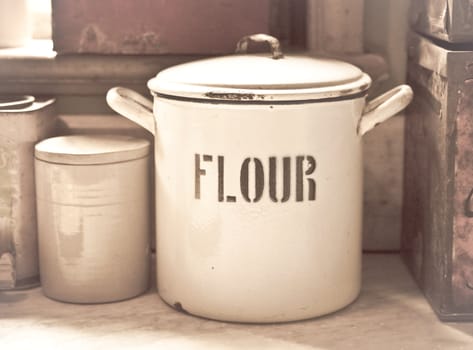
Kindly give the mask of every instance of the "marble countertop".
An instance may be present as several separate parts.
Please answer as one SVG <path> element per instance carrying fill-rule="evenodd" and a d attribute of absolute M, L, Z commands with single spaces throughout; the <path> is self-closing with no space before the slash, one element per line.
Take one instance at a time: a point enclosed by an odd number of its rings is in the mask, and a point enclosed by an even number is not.
<path fill-rule="evenodd" d="M 333 314 L 307 321 L 267 325 L 252 325 L 225 323 L 203 319 L 180 313 L 169 307 L 159 298 L 154 287 L 142 296 L 124 302 L 96 305 L 78 305 L 61 303 L 46 298 L 39 288 L 14 292 L 0 292 L 0 343 L 2 349 L 155 349 L 159 348 L 170 349 L 326 349 L 473 349 L 473 323 L 443 323 L 438 320 L 411 277 L 397 254 L 366 254 L 364 258 L 363 288 L 360 296 L 353 304 Z"/>

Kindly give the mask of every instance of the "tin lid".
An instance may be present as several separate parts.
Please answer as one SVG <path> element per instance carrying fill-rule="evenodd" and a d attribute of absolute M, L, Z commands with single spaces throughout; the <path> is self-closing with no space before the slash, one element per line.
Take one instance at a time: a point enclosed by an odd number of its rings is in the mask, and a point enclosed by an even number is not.
<path fill-rule="evenodd" d="M 150 144 L 148 140 L 126 136 L 116 135 L 69 135 L 50 138 L 39 142 L 35 147 L 35 157 L 40 160 L 53 163 L 76 165 L 82 165 L 105 164 L 127 161 L 144 157 L 149 154 Z"/>
<path fill-rule="evenodd" d="M 316 58 L 305 56 L 283 56 L 278 40 L 268 35 L 262 34 L 256 34 L 242 39 L 237 45 L 237 55 L 232 55 L 195 61 L 179 65 L 163 70 L 148 82 L 148 86 L 153 93 L 160 95 L 193 99 L 259 102 L 330 99 L 351 96 L 366 91 L 371 83 L 371 79 L 357 67 L 345 62 L 332 59 Z M 265 42 L 271 46 L 271 54 L 244 54 L 250 41 Z"/>

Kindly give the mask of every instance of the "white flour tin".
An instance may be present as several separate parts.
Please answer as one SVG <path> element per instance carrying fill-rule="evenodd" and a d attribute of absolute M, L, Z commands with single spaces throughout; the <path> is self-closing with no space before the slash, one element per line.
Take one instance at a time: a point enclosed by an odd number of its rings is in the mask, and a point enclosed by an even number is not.
<path fill-rule="evenodd" d="M 157 242 L 157 277 L 159 294 L 165 301 L 179 310 L 214 319 L 243 322 L 276 322 L 303 319 L 332 312 L 352 302 L 359 293 L 361 281 L 362 135 L 404 108 L 412 99 L 412 91 L 407 85 L 399 86 L 372 101 L 365 101 L 371 79 L 355 66 L 339 61 L 298 56 L 283 56 L 277 39 L 264 35 L 254 35 L 239 42 L 237 55 L 207 59 L 168 68 L 149 81 L 148 86 L 154 96 L 154 104 L 134 92 L 118 87 L 108 92 L 107 100 L 112 108 L 155 134 Z M 249 41 L 265 41 L 271 46 L 271 54 L 244 54 Z"/>

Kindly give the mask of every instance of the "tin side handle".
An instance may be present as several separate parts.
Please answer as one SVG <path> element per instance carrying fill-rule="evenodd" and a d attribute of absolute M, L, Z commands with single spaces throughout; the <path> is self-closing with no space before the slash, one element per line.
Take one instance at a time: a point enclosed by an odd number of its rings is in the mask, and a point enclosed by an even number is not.
<path fill-rule="evenodd" d="M 154 135 L 155 133 L 155 122 L 153 114 L 153 102 L 134 91 L 123 87 L 114 87 L 107 92 L 106 99 L 109 106 L 115 111 L 121 115 L 143 127 Z"/>
<path fill-rule="evenodd" d="M 368 102 L 363 111 L 363 114 L 358 125 L 358 134 L 361 136 L 372 129 L 376 126 L 393 116 L 405 108 L 411 101 L 413 97 L 413 92 L 410 86 L 406 85 L 400 85 Z"/>
<path fill-rule="evenodd" d="M 246 36 L 239 40 L 237 44 L 236 51 L 234 51 L 238 54 L 243 54 L 247 53 L 248 45 L 251 42 L 265 42 L 269 44 L 271 51 L 273 59 L 280 59 L 284 57 L 282 52 L 280 43 L 278 39 L 272 36 L 265 34 L 254 34 Z"/>

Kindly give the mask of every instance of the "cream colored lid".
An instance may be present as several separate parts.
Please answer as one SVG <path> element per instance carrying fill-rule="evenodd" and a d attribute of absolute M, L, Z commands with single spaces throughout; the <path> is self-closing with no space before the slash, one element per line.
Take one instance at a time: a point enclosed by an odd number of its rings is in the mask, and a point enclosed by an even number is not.
<path fill-rule="evenodd" d="M 69 135 L 50 138 L 39 142 L 35 147 L 35 156 L 37 159 L 53 163 L 76 165 L 85 165 L 113 163 L 127 161 L 148 156 L 150 148 L 150 143 L 148 140 L 126 136 L 114 135 Z"/>
<path fill-rule="evenodd" d="M 256 35 L 260 40 L 269 42 L 272 47 L 272 53 L 264 54 L 239 54 L 195 61 L 179 65 L 163 70 L 148 82 L 148 86 L 153 93 L 168 96 L 210 100 L 261 101 L 269 101 L 315 100 L 336 98 L 353 95 L 367 90 L 371 83 L 371 79 L 358 68 L 348 63 L 336 60 L 303 56 L 284 56 L 280 50 L 279 43 L 275 38 L 265 35 Z M 242 40 L 252 40 L 254 36 Z"/>

